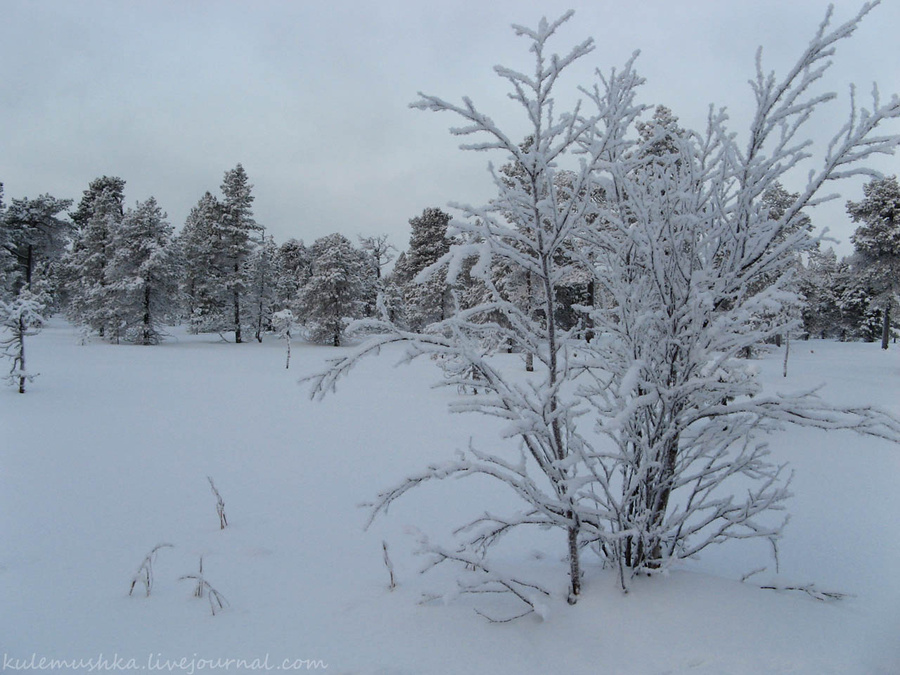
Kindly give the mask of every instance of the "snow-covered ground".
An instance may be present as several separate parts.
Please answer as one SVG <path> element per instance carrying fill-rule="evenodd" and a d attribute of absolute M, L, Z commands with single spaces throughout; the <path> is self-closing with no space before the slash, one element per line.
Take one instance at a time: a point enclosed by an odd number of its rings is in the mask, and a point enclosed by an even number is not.
<path fill-rule="evenodd" d="M 574 608 L 555 599 L 545 621 L 533 615 L 509 624 L 489 624 L 472 612 L 473 605 L 503 610 L 505 598 L 461 599 L 444 604 L 418 604 L 422 593 L 442 586 L 449 570 L 420 575 L 410 530 L 417 528 L 439 539 L 468 515 L 509 503 L 496 487 L 474 480 L 424 486 L 399 502 L 365 532 L 366 511 L 358 506 L 401 478 L 469 442 L 496 443 L 494 420 L 447 414 L 451 391 L 431 388 L 441 374 L 427 360 L 394 369 L 399 351 L 366 361 L 323 403 L 312 403 L 296 380 L 338 352 L 330 348 L 294 344 L 290 371 L 284 369 L 284 346 L 273 339 L 239 346 L 177 331 L 160 347 L 80 345 L 76 330 L 58 320 L 28 344 L 30 369 L 42 373 L 23 397 L 7 386 L 0 394 L 0 670 L 40 668 L 42 659 L 103 659 L 107 669 L 176 672 L 247 672 L 258 669 L 385 674 L 718 673 L 900 674 L 900 447 L 844 433 L 791 429 L 770 438 L 776 456 L 795 468 L 790 522 L 781 549 L 781 574 L 762 573 L 741 584 L 741 575 L 771 560 L 761 544 L 722 546 L 665 578 L 640 580 L 623 596 L 612 573 L 600 570 L 587 552 L 585 596 Z M 878 403 L 900 416 L 900 345 L 883 353 L 876 344 L 795 342 L 787 380 L 781 377 L 781 353 L 760 360 L 767 387 L 790 391 L 825 382 L 824 397 L 844 403 Z M 521 563 L 548 584 L 565 588 L 564 544 L 535 537 Z M 173 544 L 156 554 L 152 595 L 128 597 L 129 585 L 145 554 L 159 543 Z M 195 583 L 178 577 L 196 573 L 201 555 L 205 578 L 230 604 L 214 617 L 206 600 L 192 597 Z M 759 589 L 772 580 L 850 594 L 839 602 L 820 602 L 804 594 Z M 225 502 L 229 527 L 221 531 L 207 477 L 211 475 Z M 390 592 L 381 542 L 386 540 L 400 586 Z"/>

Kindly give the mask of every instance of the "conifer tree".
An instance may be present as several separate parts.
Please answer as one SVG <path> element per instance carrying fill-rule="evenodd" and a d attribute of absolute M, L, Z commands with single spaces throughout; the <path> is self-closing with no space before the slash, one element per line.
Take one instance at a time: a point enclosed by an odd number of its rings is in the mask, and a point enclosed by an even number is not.
<path fill-rule="evenodd" d="M 841 264 L 832 248 L 823 251 L 817 248 L 809 252 L 808 263 L 802 267 L 799 280 L 799 291 L 803 299 L 802 318 L 804 331 L 808 337 L 832 338 L 841 336 L 841 316 L 839 302 L 842 291 L 840 274 Z"/>
<path fill-rule="evenodd" d="M 16 284 L 17 273 L 16 257 L 14 253 L 15 249 L 15 243 L 11 234 L 6 227 L 0 227 L 0 300 L 4 300 L 11 295 Z M 4 216 L 6 208 L 3 201 L 3 183 L 0 181 L 0 223 L 4 223 Z"/>
<path fill-rule="evenodd" d="M 87 190 L 85 190 L 77 208 L 69 215 L 78 230 L 83 229 L 87 224 L 94 212 L 94 204 L 105 191 L 113 196 L 118 203 L 119 215 L 124 215 L 124 194 L 125 180 L 118 177 L 102 176 L 91 181 Z"/>
<path fill-rule="evenodd" d="M 223 272 L 218 253 L 220 248 L 217 224 L 220 214 L 220 203 L 210 192 L 206 192 L 191 210 L 175 243 L 182 266 L 181 291 L 185 313 L 191 331 L 195 333 L 220 330 L 218 318 L 223 292 L 221 279 Z"/>
<path fill-rule="evenodd" d="M 172 228 L 154 197 L 126 211 L 121 224 L 115 231 L 112 238 L 112 251 L 107 274 L 111 311 L 119 320 L 121 334 L 128 340 L 144 345 L 156 344 L 162 340 L 162 326 L 175 312 L 177 304 L 177 289 L 178 269 L 172 246 Z"/>
<path fill-rule="evenodd" d="M 438 208 L 425 208 L 421 215 L 408 220 L 412 229 L 408 251 L 403 262 L 403 267 L 400 271 L 408 280 L 404 289 L 404 304 L 407 324 L 413 330 L 420 331 L 430 324 L 447 318 L 449 313 L 448 296 L 449 288 L 442 274 L 433 274 L 419 278 L 420 274 L 440 260 L 450 250 L 450 241 L 447 236 L 450 215 Z"/>
<path fill-rule="evenodd" d="M 276 304 L 283 309 L 295 307 L 300 291 L 309 276 L 311 262 L 309 251 L 301 240 L 291 238 L 286 241 L 278 248 L 276 258 L 276 271 L 277 275 L 276 286 Z"/>
<path fill-rule="evenodd" d="M 330 344 L 337 347 L 341 345 L 348 319 L 355 319 L 363 316 L 366 297 L 371 288 L 370 267 L 367 255 L 354 247 L 350 241 L 342 235 L 336 233 L 316 240 L 310 248 L 311 260 L 310 275 L 300 292 L 298 305 L 301 312 L 301 319 L 313 341 Z"/>
<path fill-rule="evenodd" d="M 115 314 L 109 284 L 108 267 L 113 251 L 113 238 L 122 221 L 122 194 L 113 186 L 107 186 L 91 197 L 90 203 L 82 200 L 83 211 L 88 217 L 77 233 L 71 250 L 64 261 L 64 274 L 69 295 L 69 315 L 72 320 L 94 330 L 103 337 L 118 340 L 120 324 Z"/>
<path fill-rule="evenodd" d="M 252 186 L 241 164 L 237 164 L 235 168 L 226 172 L 221 187 L 223 198 L 221 205 L 221 218 L 218 223 L 220 233 L 223 280 L 228 299 L 228 306 L 221 309 L 229 316 L 230 328 L 234 333 L 236 343 L 242 343 L 242 328 L 246 321 L 242 314 L 245 293 L 248 285 L 244 268 L 254 248 L 254 234 L 262 228 L 253 220 L 252 205 L 254 198 L 251 194 Z"/>
<path fill-rule="evenodd" d="M 45 283 L 50 264 L 62 256 L 68 243 L 72 227 L 70 222 L 59 217 L 73 202 L 69 199 L 58 199 L 48 194 L 44 194 L 34 199 L 14 199 L 4 213 L 0 225 L 6 232 L 6 241 L 4 245 L 17 261 L 19 283 L 31 288 L 37 273 Z"/>
<path fill-rule="evenodd" d="M 900 187 L 896 176 L 870 180 L 863 188 L 864 198 L 861 202 L 847 201 L 847 210 L 854 222 L 862 223 L 851 237 L 858 257 L 857 266 L 865 275 L 875 294 L 873 305 L 880 310 L 882 323 L 881 336 L 881 349 L 888 349 L 891 326 L 891 316 L 900 296 Z"/>

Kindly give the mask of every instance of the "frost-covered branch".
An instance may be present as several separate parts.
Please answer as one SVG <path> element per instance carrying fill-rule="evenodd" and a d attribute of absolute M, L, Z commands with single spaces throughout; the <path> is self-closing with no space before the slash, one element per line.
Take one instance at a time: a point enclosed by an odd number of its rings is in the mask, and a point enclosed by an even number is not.
<path fill-rule="evenodd" d="M 468 552 L 464 549 L 453 551 L 432 543 L 424 536 L 420 536 L 418 554 L 425 556 L 428 560 L 424 571 L 445 563 L 454 563 L 463 567 L 465 575 L 457 580 L 457 588 L 449 596 L 455 596 L 469 594 L 475 595 L 501 593 L 511 595 L 527 607 L 524 611 L 501 618 L 489 615 L 485 610 L 475 609 L 476 613 L 492 623 L 506 623 L 520 619 L 536 612 L 541 618 L 546 618 L 548 610 L 546 603 L 552 596 L 548 590 L 537 584 L 525 581 L 499 571 L 482 556 Z M 425 601 L 441 599 L 447 601 L 448 595 L 432 595 L 424 596 Z"/>

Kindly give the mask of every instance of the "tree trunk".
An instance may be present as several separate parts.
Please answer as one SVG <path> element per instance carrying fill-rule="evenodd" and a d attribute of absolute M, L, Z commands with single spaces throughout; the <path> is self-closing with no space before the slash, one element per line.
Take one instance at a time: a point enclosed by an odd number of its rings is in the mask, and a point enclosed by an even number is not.
<path fill-rule="evenodd" d="M 532 285 L 532 276 L 530 270 L 526 274 L 526 301 L 528 305 L 528 315 L 529 319 L 533 319 L 534 310 L 533 312 L 532 299 L 533 292 Z M 534 372 L 534 354 L 530 351 L 526 353 L 526 372 Z"/>
<path fill-rule="evenodd" d="M 783 377 L 787 378 L 788 370 L 788 365 L 790 346 L 790 338 L 789 333 L 786 337 L 785 346 L 785 352 L 783 366 Z"/>
<path fill-rule="evenodd" d="M 594 339 L 594 325 L 592 316 L 589 313 L 585 318 L 585 340 L 588 344 Z M 587 303 L 590 308 L 594 308 L 596 291 L 595 281 L 591 279 L 588 284 L 587 291 L 588 294 Z"/>
<path fill-rule="evenodd" d="M 150 302 L 150 288 L 149 285 L 144 288 L 143 309 L 143 320 L 142 343 L 143 345 L 147 345 L 151 344 L 151 325 Z"/>
<path fill-rule="evenodd" d="M 33 245 L 29 244 L 27 248 L 26 269 L 26 288 L 31 291 L 33 271 Z"/>
<path fill-rule="evenodd" d="M 286 337 L 286 364 L 284 368 L 289 369 L 291 354 L 291 337 L 289 332 Z"/>
<path fill-rule="evenodd" d="M 233 292 L 234 318 L 235 343 L 242 343 L 240 308 L 240 296 L 239 291 L 236 286 Z M 235 271 L 237 274 L 237 265 Z"/>
<path fill-rule="evenodd" d="M 20 315 L 18 323 L 18 356 L 16 360 L 18 361 L 20 373 L 19 380 L 18 393 L 23 394 L 25 393 L 25 382 L 26 378 L 24 374 L 26 365 L 25 358 L 25 340 L 24 340 L 26 329 L 24 321 Z"/>
<path fill-rule="evenodd" d="M 883 311 L 883 319 L 882 334 L 881 347 L 883 350 L 887 350 L 889 345 L 890 327 L 890 304 L 887 304 Z"/>
<path fill-rule="evenodd" d="M 579 595 L 581 591 L 581 577 L 578 544 L 578 524 L 573 524 L 568 529 L 568 552 L 570 567 L 570 591 L 568 599 L 568 604 L 572 605 L 576 604 Z M 575 516 L 571 511 L 568 516 L 574 520 Z"/>

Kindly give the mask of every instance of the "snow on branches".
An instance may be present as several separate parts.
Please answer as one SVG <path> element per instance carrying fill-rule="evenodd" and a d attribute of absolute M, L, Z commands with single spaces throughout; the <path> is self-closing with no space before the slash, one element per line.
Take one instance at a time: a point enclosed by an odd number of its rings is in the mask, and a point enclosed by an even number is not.
<path fill-rule="evenodd" d="M 451 410 L 500 417 L 519 447 L 469 448 L 455 460 L 432 465 L 380 494 L 373 504 L 373 518 L 410 489 L 434 480 L 479 475 L 495 479 L 518 496 L 525 506 L 511 516 L 489 514 L 459 528 L 458 551 L 423 543 L 436 562 L 456 562 L 533 606 L 533 585 L 497 574 L 491 550 L 509 532 L 526 526 L 563 532 L 569 571 L 568 602 L 575 603 L 581 591 L 581 552 L 589 548 L 617 572 L 623 589 L 635 574 L 659 572 L 715 543 L 751 537 L 777 542 L 782 533 L 790 472 L 772 461 L 760 435 L 785 424 L 854 431 L 900 441 L 900 422 L 876 410 L 833 407 L 809 392 L 763 395 L 753 365 L 741 357 L 749 348 L 793 328 L 795 254 L 810 247 L 802 210 L 830 198 L 819 193 L 827 182 L 868 171 L 861 162 L 875 153 L 892 153 L 900 136 L 875 134 L 885 121 L 900 117 L 900 99 L 882 105 L 876 91 L 869 111 L 852 107 L 849 121 L 837 132 L 802 190 L 776 211 L 764 197 L 789 172 L 813 159 L 804 128 L 812 112 L 835 97 L 811 91 L 827 70 L 835 43 L 850 36 L 872 3 L 848 23 L 831 29 L 830 12 L 785 78 L 763 73 L 760 57 L 752 86 L 757 106 L 745 147 L 740 146 L 723 110 L 710 109 L 706 130 L 696 132 L 642 119 L 651 108 L 636 101 L 642 80 L 634 69 L 634 59 L 580 89 L 587 103 L 557 115 L 552 94 L 564 69 L 595 48 L 589 39 L 562 57 L 548 52 L 547 43 L 571 14 L 533 30 L 516 26 L 535 60 L 530 76 L 497 66 L 529 125 L 526 139 L 513 139 L 466 97 L 459 106 L 424 93 L 412 107 L 455 115 L 465 122 L 451 133 L 479 138 L 463 149 L 502 152 L 511 170 L 491 172 L 498 196 L 484 207 L 456 206 L 467 218 L 451 224 L 460 242 L 430 268 L 435 275 L 444 269 L 451 288 L 463 268 L 484 287 L 480 301 L 413 334 L 385 321 L 368 321 L 366 327 L 382 333 L 311 378 L 313 397 L 322 397 L 361 358 L 392 342 L 407 343 L 410 359 L 432 354 L 453 365 L 442 382 L 463 394 Z M 560 325 L 558 295 L 565 280 L 581 279 L 591 289 L 574 328 Z M 500 346 L 534 356 L 538 366 L 527 377 L 511 376 L 491 355 Z M 526 275 L 533 289 L 528 303 L 511 301 L 493 272 L 501 267 Z M 466 591 L 483 589 L 466 581 Z"/>

